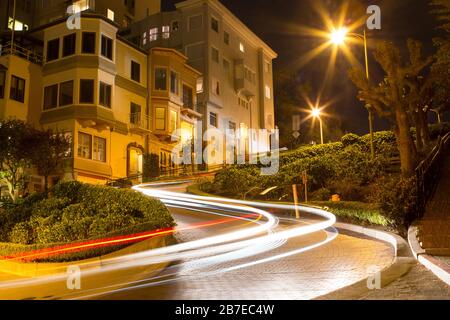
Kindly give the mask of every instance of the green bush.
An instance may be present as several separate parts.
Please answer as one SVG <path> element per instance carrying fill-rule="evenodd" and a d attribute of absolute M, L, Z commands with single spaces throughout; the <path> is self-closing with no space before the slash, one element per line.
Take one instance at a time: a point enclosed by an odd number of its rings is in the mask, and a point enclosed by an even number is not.
<path fill-rule="evenodd" d="M 316 191 L 311 194 L 311 200 L 314 201 L 329 201 L 331 198 L 332 194 L 330 190 L 326 188 L 322 188 Z"/>
<path fill-rule="evenodd" d="M 360 138 L 358 135 L 350 133 L 345 135 L 341 138 L 342 145 L 343 144 L 345 148 L 346 147 L 356 144 L 360 142 Z"/>
<path fill-rule="evenodd" d="M 5 242 L 9 241 L 20 244 L 36 244 L 43 245 L 55 243 L 67 243 L 84 240 L 101 238 L 119 231 L 127 232 L 127 230 L 138 229 L 143 226 L 148 230 L 170 227 L 174 225 L 174 221 L 165 206 L 158 200 L 147 197 L 135 191 L 88 185 L 75 182 L 59 183 L 50 191 L 48 199 L 35 196 L 31 199 L 26 199 L 15 206 L 5 210 L 0 216 L 0 241 Z"/>
<path fill-rule="evenodd" d="M 378 181 L 374 200 L 379 204 L 382 213 L 387 219 L 391 221 L 394 227 L 405 233 L 409 226 L 417 217 L 417 182 L 415 177 L 407 179 L 400 177 L 383 177 Z"/>

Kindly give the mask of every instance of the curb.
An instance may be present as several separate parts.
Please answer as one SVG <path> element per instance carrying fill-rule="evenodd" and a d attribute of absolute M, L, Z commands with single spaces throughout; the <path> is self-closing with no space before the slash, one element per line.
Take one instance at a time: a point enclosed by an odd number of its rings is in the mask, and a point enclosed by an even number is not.
<path fill-rule="evenodd" d="M 363 227 L 346 223 L 336 223 L 334 227 L 343 231 L 361 234 L 374 239 L 388 243 L 394 248 L 395 254 L 395 258 L 392 264 L 383 270 L 381 272 L 381 289 L 392 282 L 408 273 L 412 267 L 416 264 L 416 262 L 412 254 L 407 241 L 400 236 L 387 232 Z M 314 299 L 315 300 L 350 300 L 355 299 L 371 291 L 368 287 L 368 277 L 351 285 Z"/>
<path fill-rule="evenodd" d="M 408 231 L 408 241 L 414 257 L 415 259 L 429 270 L 436 276 L 441 280 L 450 286 L 450 266 L 442 262 L 436 258 L 430 255 L 426 254 L 426 251 L 421 247 L 419 242 L 417 238 L 417 233 L 418 229 L 416 224 L 413 224 Z"/>
<path fill-rule="evenodd" d="M 110 259 L 123 255 L 132 254 L 145 250 L 149 250 L 164 247 L 174 241 L 172 236 L 166 236 L 162 237 L 157 237 L 148 239 L 125 248 L 106 255 L 94 258 L 83 260 L 64 263 L 25 263 L 1 260 L 0 263 L 0 272 L 17 277 L 36 277 L 52 275 L 56 273 L 66 273 L 68 267 L 76 265 L 83 269 L 83 265 L 88 265 L 92 268 L 101 269 L 105 262 L 106 262 Z M 152 266 L 156 270 L 158 270 L 166 267 L 167 263 Z"/>

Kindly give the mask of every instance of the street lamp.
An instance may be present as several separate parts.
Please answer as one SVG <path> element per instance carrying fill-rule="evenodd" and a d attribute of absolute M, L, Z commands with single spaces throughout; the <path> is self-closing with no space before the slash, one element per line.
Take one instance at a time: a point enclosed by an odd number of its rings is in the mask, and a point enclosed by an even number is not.
<path fill-rule="evenodd" d="M 333 30 L 330 34 L 330 41 L 337 46 L 343 45 L 348 37 L 351 37 L 362 40 L 364 44 L 365 61 L 366 77 L 368 81 L 370 80 L 369 67 L 368 52 L 367 37 L 365 28 L 363 34 L 350 33 L 347 28 L 343 27 L 338 29 Z M 372 161 L 375 156 L 374 141 L 373 118 L 373 114 L 371 105 L 366 105 L 369 115 L 370 142 L 371 151 L 371 155 Z"/>
<path fill-rule="evenodd" d="M 320 109 L 316 107 L 311 111 L 311 115 L 315 118 L 319 120 L 320 126 L 321 143 L 323 146 L 324 142 L 323 127 L 323 125 L 321 115 L 321 111 Z"/>

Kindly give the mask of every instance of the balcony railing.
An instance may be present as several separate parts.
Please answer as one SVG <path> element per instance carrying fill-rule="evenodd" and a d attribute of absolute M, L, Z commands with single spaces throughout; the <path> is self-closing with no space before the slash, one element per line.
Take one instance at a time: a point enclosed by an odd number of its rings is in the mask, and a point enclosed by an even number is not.
<path fill-rule="evenodd" d="M 35 52 L 20 46 L 16 44 L 12 45 L 10 41 L 4 45 L 0 45 L 0 56 L 13 55 L 23 58 L 33 63 L 37 64 L 42 65 L 43 61 L 43 56 Z"/>
<path fill-rule="evenodd" d="M 149 131 L 150 129 L 149 124 L 150 126 L 150 117 L 140 112 L 136 113 L 134 113 L 130 114 L 130 129 L 132 130 L 145 131 Z"/>

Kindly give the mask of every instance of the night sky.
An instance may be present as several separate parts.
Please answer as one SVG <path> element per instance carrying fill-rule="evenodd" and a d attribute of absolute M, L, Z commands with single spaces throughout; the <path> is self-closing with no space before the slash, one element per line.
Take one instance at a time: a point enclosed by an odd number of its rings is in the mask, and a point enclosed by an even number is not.
<path fill-rule="evenodd" d="M 279 58 L 274 62 L 275 77 L 281 74 L 297 72 L 300 80 L 309 82 L 313 88 L 310 98 L 314 101 L 320 90 L 324 101 L 336 101 L 326 112 L 341 118 L 344 131 L 363 134 L 368 132 L 367 117 L 367 112 L 356 98 L 356 89 L 347 76 L 347 71 L 351 66 L 342 54 L 338 56 L 333 77 L 321 91 L 323 81 L 330 55 L 329 50 L 325 52 L 310 63 L 302 66 L 298 65 L 299 59 L 312 49 L 320 44 L 322 40 L 318 40 L 296 31 L 296 26 L 308 26 L 323 29 L 323 25 L 319 16 L 312 8 L 312 0 L 220 0 L 228 8 L 279 54 Z M 392 41 L 404 48 L 408 37 L 424 41 L 426 52 L 432 53 L 432 38 L 436 35 L 434 18 L 429 14 L 430 8 L 427 0 L 362 0 L 363 5 L 378 4 L 382 10 L 382 31 L 371 31 L 370 37 Z M 340 6 L 342 0 L 323 0 L 332 17 Z M 383 76 L 372 57 L 370 62 L 372 77 L 376 79 Z M 362 47 L 356 46 L 351 49 L 357 59 L 362 62 L 364 58 Z M 163 10 L 174 9 L 173 4 L 180 1 L 172 0 L 163 0 Z M 388 125 L 383 121 L 377 120 L 375 129 L 385 129 Z"/>

